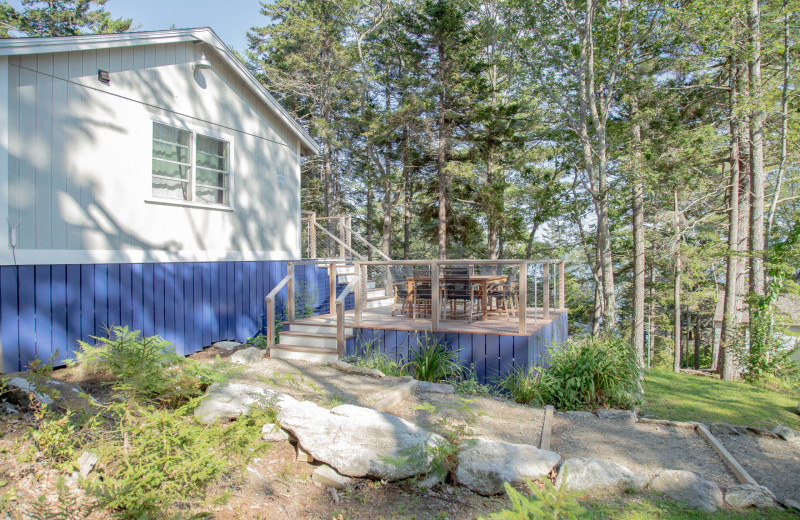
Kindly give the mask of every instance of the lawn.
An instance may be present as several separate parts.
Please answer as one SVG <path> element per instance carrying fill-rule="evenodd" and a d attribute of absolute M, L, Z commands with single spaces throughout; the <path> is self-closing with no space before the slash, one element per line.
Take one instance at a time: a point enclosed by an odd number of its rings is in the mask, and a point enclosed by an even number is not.
<path fill-rule="evenodd" d="M 710 377 L 687 374 L 677 374 L 669 371 L 657 370 L 650 370 L 646 376 L 644 387 L 645 402 L 640 413 L 649 414 L 658 418 L 680 421 L 697 421 L 705 423 L 724 422 L 731 424 L 771 428 L 778 423 L 796 429 L 800 429 L 800 417 L 797 413 L 798 397 L 766 390 L 745 382 L 729 382 Z"/>
<path fill-rule="evenodd" d="M 720 510 L 713 514 L 692 509 L 682 504 L 675 502 L 653 493 L 643 493 L 600 502 L 581 504 L 588 510 L 580 518 L 588 520 L 647 520 L 651 519 L 666 520 L 786 520 L 800 518 L 797 512 L 789 510 L 785 511 L 754 509 L 738 512 L 726 510 Z"/>

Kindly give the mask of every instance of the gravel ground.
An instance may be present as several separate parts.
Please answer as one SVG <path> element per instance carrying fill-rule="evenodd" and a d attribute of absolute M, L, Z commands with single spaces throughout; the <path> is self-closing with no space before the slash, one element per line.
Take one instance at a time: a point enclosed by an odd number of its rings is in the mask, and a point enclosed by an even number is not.
<path fill-rule="evenodd" d="M 782 440 L 759 436 L 744 435 L 738 436 L 719 435 L 717 437 L 734 457 L 758 483 L 767 487 L 774 492 L 779 500 L 791 499 L 800 502 L 800 441 L 789 442 Z"/>
<path fill-rule="evenodd" d="M 462 424 L 467 418 L 473 421 L 469 428 L 474 436 L 495 440 L 519 444 L 530 444 L 539 448 L 545 410 L 498 399 L 474 397 L 467 402 L 460 396 L 418 392 L 414 397 L 403 402 L 388 412 L 424 427 L 431 429 L 446 415 Z"/>
<path fill-rule="evenodd" d="M 581 456 L 602 459 L 618 463 L 638 473 L 654 476 L 664 469 L 673 469 L 693 471 L 723 487 L 736 483 L 734 475 L 730 472 L 716 453 L 694 430 L 657 425 L 633 423 L 595 418 L 571 417 L 561 414 L 555 414 L 553 424 L 551 449 L 561 454 L 564 459 Z"/>

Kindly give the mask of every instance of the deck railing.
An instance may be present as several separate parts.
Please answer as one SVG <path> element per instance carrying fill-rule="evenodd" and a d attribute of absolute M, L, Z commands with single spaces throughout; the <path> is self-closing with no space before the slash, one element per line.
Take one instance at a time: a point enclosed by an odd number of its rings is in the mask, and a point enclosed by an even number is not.
<path fill-rule="evenodd" d="M 479 273 L 482 267 L 495 266 L 501 267 L 505 273 L 512 269 L 517 269 L 518 298 L 520 310 L 518 314 L 518 329 L 520 334 L 527 334 L 528 316 L 526 310 L 530 307 L 541 308 L 543 319 L 550 320 L 553 301 L 559 309 L 565 309 L 564 261 L 559 259 L 489 260 L 451 259 L 445 260 L 356 261 L 357 270 L 362 274 L 361 278 L 365 284 L 367 279 L 364 273 L 373 267 L 382 266 L 388 271 L 393 266 L 405 266 L 429 268 L 431 280 L 439 280 L 442 269 L 448 266 L 466 267 Z M 439 330 L 441 303 L 439 292 L 433 290 L 430 302 L 430 330 Z M 393 284 L 387 284 L 387 295 L 394 295 L 389 290 L 394 288 Z M 356 307 L 364 304 L 360 301 L 356 300 Z M 541 307 L 539 298 L 541 289 Z"/>

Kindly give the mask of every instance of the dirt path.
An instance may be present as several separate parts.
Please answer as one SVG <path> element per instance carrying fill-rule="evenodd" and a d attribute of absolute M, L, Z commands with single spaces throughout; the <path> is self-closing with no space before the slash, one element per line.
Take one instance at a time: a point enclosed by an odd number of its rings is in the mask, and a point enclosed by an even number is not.
<path fill-rule="evenodd" d="M 779 500 L 791 499 L 800 502 L 800 443 L 759 436 L 742 435 L 738 436 L 721 435 L 717 437 L 734 457 L 748 472 L 757 482 L 773 491 Z"/>
<path fill-rule="evenodd" d="M 607 460 L 621 464 L 638 473 L 654 476 L 664 469 L 676 469 L 696 472 L 723 487 L 737 482 L 733 476 L 716 453 L 694 430 L 649 424 L 635 423 L 595 418 L 573 417 L 562 414 L 555 414 L 553 424 L 551 449 L 561 454 L 564 459 L 582 456 Z"/>

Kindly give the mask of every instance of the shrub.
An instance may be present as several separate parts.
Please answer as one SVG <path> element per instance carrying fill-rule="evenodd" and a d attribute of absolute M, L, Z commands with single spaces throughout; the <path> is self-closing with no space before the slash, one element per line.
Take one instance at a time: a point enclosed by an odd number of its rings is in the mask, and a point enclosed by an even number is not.
<path fill-rule="evenodd" d="M 540 379 L 542 373 L 540 367 L 528 367 L 515 365 L 513 369 L 504 377 L 499 380 L 499 387 L 516 402 L 523 404 L 540 403 L 542 400 Z"/>
<path fill-rule="evenodd" d="M 115 326 L 108 331 L 109 337 L 92 337 L 100 342 L 93 346 L 79 340 L 79 350 L 73 363 L 78 365 L 89 364 L 91 371 L 109 373 L 117 379 L 113 389 L 126 393 L 130 398 L 156 399 L 166 405 L 174 407 L 203 392 L 212 382 L 225 380 L 225 375 L 193 360 L 188 360 L 177 354 L 170 343 L 158 336 L 142 337 L 140 331 L 130 331 L 127 327 Z"/>
<path fill-rule="evenodd" d="M 448 345 L 441 343 L 437 339 L 426 336 L 424 341 L 418 341 L 417 348 L 412 349 L 409 355 L 409 360 L 403 368 L 408 369 L 415 378 L 421 381 L 435 382 L 445 380 L 458 380 L 463 373 L 464 368 L 460 363 L 458 352 L 451 349 Z"/>
<path fill-rule="evenodd" d="M 469 395 L 481 397 L 489 396 L 495 393 L 493 390 L 491 385 L 481 383 L 478 378 L 474 363 L 468 368 L 464 368 L 459 379 L 451 382 L 455 389 L 455 393 L 462 395 Z"/>
<path fill-rule="evenodd" d="M 494 514 L 489 518 L 500 520 L 531 520 L 550 519 L 554 520 L 565 519 L 571 520 L 578 519 L 584 510 L 579 504 L 577 499 L 583 492 L 566 492 L 566 485 L 558 489 L 548 479 L 544 479 L 544 489 L 541 490 L 526 478 L 526 486 L 532 494 L 530 498 L 516 490 L 507 483 L 504 484 L 506 492 L 512 504 L 511 510 L 504 510 Z"/>
<path fill-rule="evenodd" d="M 562 409 L 596 408 L 610 406 L 630 407 L 636 403 L 640 394 L 641 371 L 637 365 L 635 353 L 629 343 L 622 338 L 608 335 L 595 338 L 590 337 L 568 341 L 564 344 L 550 349 L 549 354 L 549 368 L 542 372 L 537 385 L 541 396 L 541 402 Z"/>
<path fill-rule="evenodd" d="M 385 354 L 380 352 L 375 348 L 375 344 L 371 341 L 366 344 L 361 350 L 361 352 L 349 357 L 344 360 L 349 363 L 361 367 L 379 370 L 388 376 L 398 376 L 402 375 L 402 366 Z"/>

